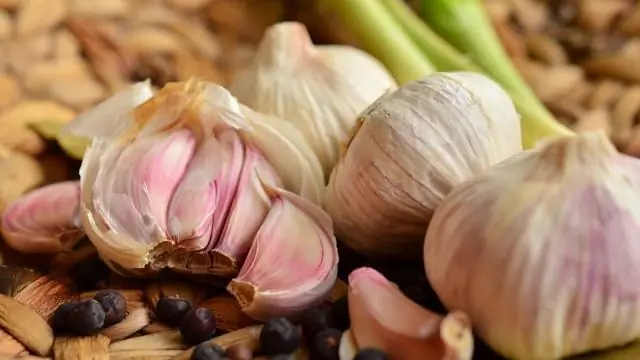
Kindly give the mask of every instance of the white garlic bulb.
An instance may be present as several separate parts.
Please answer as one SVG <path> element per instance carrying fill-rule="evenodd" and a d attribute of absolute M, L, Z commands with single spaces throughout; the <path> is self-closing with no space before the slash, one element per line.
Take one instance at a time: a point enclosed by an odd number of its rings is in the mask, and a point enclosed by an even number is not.
<path fill-rule="evenodd" d="M 519 117 L 508 95 L 494 81 L 476 73 L 437 73 L 408 84 L 378 100 L 362 113 L 359 123 L 345 153 L 331 175 L 325 206 L 333 221 L 338 238 L 361 253 L 378 256 L 419 257 L 427 226 L 434 210 L 454 186 L 522 150 Z"/>
<path fill-rule="evenodd" d="M 448 308 L 463 311 L 470 316 L 474 329 L 494 348 L 507 357 L 517 359 L 557 359 L 579 353 L 621 345 L 640 337 L 640 247 L 638 241 L 640 230 L 640 160 L 619 154 L 603 133 L 597 132 L 554 140 L 505 161 L 453 190 L 435 212 L 426 237 L 424 258 L 427 275 L 436 293 Z"/>
<path fill-rule="evenodd" d="M 277 116 L 295 125 L 311 146 L 319 159 L 327 178 L 340 155 L 341 148 L 356 120 L 357 114 L 386 91 L 397 88 L 395 81 L 379 61 L 370 55 L 358 49 L 347 46 L 314 46 L 304 25 L 296 22 L 283 22 L 274 25 L 267 29 L 261 42 L 254 62 L 246 69 L 239 72 L 230 88 L 231 92 L 244 104 L 260 112 Z"/>

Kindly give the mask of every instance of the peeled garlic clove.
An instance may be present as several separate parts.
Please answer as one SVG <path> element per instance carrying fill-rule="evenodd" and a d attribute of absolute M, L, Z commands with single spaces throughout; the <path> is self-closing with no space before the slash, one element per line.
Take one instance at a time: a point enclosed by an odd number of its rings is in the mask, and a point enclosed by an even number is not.
<path fill-rule="evenodd" d="M 346 46 L 314 46 L 304 25 L 297 22 L 281 22 L 267 29 L 261 41 L 253 64 L 239 73 L 230 88 L 242 103 L 260 112 L 275 115 L 291 123 L 300 131 L 319 159 L 325 176 L 328 177 L 339 158 L 342 144 L 346 141 L 359 113 L 387 90 L 397 88 L 395 81 L 381 63 L 377 59 L 358 49 Z"/>
<path fill-rule="evenodd" d="M 273 188 L 264 187 L 273 201 L 268 214 L 258 232 L 238 276 L 229 283 L 228 289 L 236 298 L 247 315 L 255 319 L 262 320 L 275 317 L 293 317 L 323 301 L 329 293 L 337 277 L 338 255 L 329 217 L 318 207 L 307 200 L 285 191 Z"/>
<path fill-rule="evenodd" d="M 226 220 L 224 231 L 214 249 L 212 262 L 217 274 L 234 275 L 238 272 L 238 265 L 244 261 L 244 257 L 248 254 L 254 238 L 265 219 L 271 206 L 271 201 L 262 184 L 272 187 L 280 186 L 280 179 L 275 171 L 258 150 L 251 146 L 247 146 L 245 160 L 238 186 L 229 214 Z"/>
<path fill-rule="evenodd" d="M 68 181 L 53 184 L 34 190 L 24 195 L 6 208 L 2 215 L 2 234 L 5 241 L 9 246 L 19 251 L 27 253 L 55 253 L 72 247 L 84 234 L 81 228 L 77 226 L 77 213 L 80 196 L 80 187 L 78 181 Z"/>
<path fill-rule="evenodd" d="M 469 315 L 479 336 L 500 353 L 509 358 L 556 359 L 580 353 L 622 345 L 640 337 L 640 257 L 636 237 L 640 229 L 640 160 L 618 153 L 604 133 L 596 132 L 553 140 L 501 163 L 453 190 L 436 211 L 425 239 L 425 267 L 432 286 L 446 307 L 462 310 Z"/>
<path fill-rule="evenodd" d="M 366 255 L 405 258 L 414 257 L 421 252 L 425 232 L 434 210 L 453 187 L 516 153 L 521 152 L 519 117 L 509 97 L 495 82 L 480 74 L 451 72 L 434 74 L 405 85 L 396 91 L 385 95 L 363 112 L 343 157 L 332 173 L 327 189 L 326 208 L 333 220 L 337 237 L 350 247 Z"/>
<path fill-rule="evenodd" d="M 340 341 L 339 350 L 339 360 L 353 360 L 358 352 L 358 347 L 353 336 L 352 330 L 348 329 L 343 334 Z"/>
<path fill-rule="evenodd" d="M 473 338 L 468 317 L 461 312 L 453 312 L 443 317 L 424 308 L 409 299 L 393 284 L 388 281 L 382 274 L 371 268 L 360 268 L 353 271 L 349 276 L 348 302 L 352 333 L 359 348 L 373 347 L 384 351 L 393 359 L 420 359 L 424 360 L 471 359 L 473 351 Z"/>

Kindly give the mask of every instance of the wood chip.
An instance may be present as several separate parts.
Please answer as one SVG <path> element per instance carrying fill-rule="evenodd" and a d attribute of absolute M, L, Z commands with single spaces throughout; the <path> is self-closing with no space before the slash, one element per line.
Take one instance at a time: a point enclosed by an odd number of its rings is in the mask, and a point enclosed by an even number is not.
<path fill-rule="evenodd" d="M 526 46 L 531 56 L 535 59 L 541 60 L 545 63 L 552 65 L 564 64 L 568 62 L 568 58 L 564 48 L 560 45 L 558 41 L 550 36 L 542 34 L 534 34 L 526 37 Z"/>
<path fill-rule="evenodd" d="M 632 128 L 633 128 L 635 119 L 640 111 L 640 87 L 633 87 L 626 91 L 615 105 L 613 109 L 611 122 L 612 126 L 612 133 L 611 137 L 613 141 L 617 146 L 622 147 L 626 146 L 626 143 L 630 140 Z"/>
<path fill-rule="evenodd" d="M 252 350 L 256 350 L 258 347 L 258 342 L 260 333 L 262 326 L 251 326 L 253 327 L 248 327 L 222 335 L 209 340 L 210 343 L 217 345 L 225 349 L 233 345 L 241 344 L 248 347 Z M 173 358 L 173 360 L 188 360 L 193 352 L 193 347 L 182 352 Z"/>
<path fill-rule="evenodd" d="M 178 330 L 170 330 L 148 335 L 135 337 L 112 343 L 109 348 L 110 352 L 119 351 L 148 350 L 183 350 L 189 347 L 182 341 L 180 333 Z"/>
<path fill-rule="evenodd" d="M 66 0 L 23 0 L 18 10 L 17 15 L 16 31 L 19 36 L 24 36 L 33 34 L 39 32 L 49 31 L 53 28 L 61 24 L 67 13 Z"/>
<path fill-rule="evenodd" d="M 101 333 L 109 338 L 113 341 L 121 340 L 126 338 L 146 327 L 150 323 L 149 312 L 145 307 L 131 310 L 127 316 L 120 322 L 102 330 Z"/>
<path fill-rule="evenodd" d="M 614 55 L 602 56 L 586 60 L 581 64 L 588 75 L 599 77 L 610 77 L 621 81 L 640 82 L 640 69 L 637 65 L 640 59 L 634 57 L 630 57 L 617 54 L 612 54 Z"/>
<path fill-rule="evenodd" d="M 118 351 L 110 352 L 110 360 L 169 360 L 181 354 L 182 350 L 128 350 L 126 351 Z"/>
<path fill-rule="evenodd" d="M 618 81 L 610 80 L 603 80 L 595 83 L 594 88 L 590 96 L 586 101 L 586 108 L 592 109 L 611 106 L 622 94 L 624 90 L 624 85 Z"/>
<path fill-rule="evenodd" d="M 599 108 L 588 112 L 579 118 L 575 126 L 574 125 L 574 130 L 579 133 L 600 130 L 604 131 L 609 137 L 612 133 L 611 118 L 611 113 L 608 109 L 604 108 Z"/>
<path fill-rule="evenodd" d="M 86 17 L 123 17 L 129 12 L 129 2 L 125 0 L 94 0 L 90 1 L 84 0 L 69 0 L 70 4 L 70 13 L 75 16 Z"/>
<path fill-rule="evenodd" d="M 0 327 L 24 344 L 26 348 L 41 356 L 45 356 L 50 353 L 54 338 L 53 332 L 46 320 L 32 309 L 16 300 L 5 295 L 0 295 Z"/>
<path fill-rule="evenodd" d="M 237 300 L 232 295 L 220 295 L 204 301 L 200 306 L 211 309 L 216 319 L 216 323 L 218 328 L 226 332 L 233 331 L 249 326 L 256 325 L 256 321 L 248 317 L 243 313 Z"/>
<path fill-rule="evenodd" d="M 108 349 L 110 341 L 107 337 L 98 334 L 98 335 L 87 337 L 60 337 L 56 338 L 53 348 L 54 355 L 54 359 L 59 360 L 110 360 Z"/>
<path fill-rule="evenodd" d="M 57 307 L 62 304 L 76 299 L 72 292 L 72 284 L 71 279 L 57 276 L 44 276 L 29 284 L 15 296 L 15 299 L 28 306 L 45 319 L 49 319 Z"/>

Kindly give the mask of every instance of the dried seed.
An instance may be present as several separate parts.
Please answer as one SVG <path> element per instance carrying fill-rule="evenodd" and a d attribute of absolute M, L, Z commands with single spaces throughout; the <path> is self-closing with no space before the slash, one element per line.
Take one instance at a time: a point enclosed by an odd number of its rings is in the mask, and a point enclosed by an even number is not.
<path fill-rule="evenodd" d="M 14 123 L 2 124 L 3 129 L 0 133 L 0 146 L 10 149 L 16 150 L 29 155 L 39 155 L 45 150 L 45 141 L 33 130 L 23 125 Z"/>
<path fill-rule="evenodd" d="M 75 16 L 88 17 L 122 17 L 126 15 L 129 10 L 129 3 L 125 0 L 94 0 L 90 1 L 82 0 L 70 0 L 70 13 Z"/>
<path fill-rule="evenodd" d="M 66 0 L 23 0 L 21 3 L 17 13 L 17 18 L 16 31 L 19 36 L 29 35 L 38 32 L 43 32 L 58 26 L 63 20 L 67 13 Z"/>
<path fill-rule="evenodd" d="M 526 37 L 526 45 L 528 50 L 532 57 L 552 65 L 564 64 L 568 62 L 568 57 L 564 49 L 557 40 L 550 36 L 542 34 L 534 34 Z"/>
<path fill-rule="evenodd" d="M 244 314 L 241 310 L 240 306 L 235 298 L 229 295 L 221 295 L 207 300 L 200 305 L 201 307 L 205 307 L 213 311 L 217 324 L 218 328 L 226 332 L 233 331 L 249 326 L 258 324 L 257 322 Z"/>
<path fill-rule="evenodd" d="M 527 0 L 511 0 L 513 10 L 516 20 L 524 29 L 528 33 L 540 33 L 546 25 L 549 18 L 548 9 L 543 3 Z"/>
<path fill-rule="evenodd" d="M 251 326 L 253 327 L 248 327 L 213 338 L 209 342 L 226 349 L 233 345 L 240 344 L 246 346 L 254 352 L 258 346 L 258 341 L 262 327 L 263 326 Z M 193 347 L 182 352 L 172 360 L 188 360 L 194 349 Z"/>
<path fill-rule="evenodd" d="M 616 18 L 627 10 L 629 10 L 629 5 L 627 1 L 623 0 L 580 0 L 578 7 L 578 22 L 582 28 L 588 30 L 593 33 L 598 33 L 609 29 Z"/>
<path fill-rule="evenodd" d="M 149 26 L 135 28 L 128 33 L 123 40 L 123 45 L 130 51 L 140 54 L 152 54 L 179 53 L 187 51 L 180 37 L 176 34 L 168 30 L 157 27 Z"/>
<path fill-rule="evenodd" d="M 581 63 L 581 65 L 588 75 L 599 77 L 609 77 L 623 81 L 640 82 L 640 69 L 637 65 L 639 59 L 618 54 L 613 54 L 589 59 Z"/>
<path fill-rule="evenodd" d="M 612 128 L 612 139 L 615 144 L 620 147 L 624 147 L 631 137 L 631 131 L 634 124 L 634 121 L 640 109 L 640 87 L 634 87 L 626 91 L 614 107 L 613 109 L 611 122 Z"/>
<path fill-rule="evenodd" d="M 46 356 L 50 352 L 53 342 L 53 332 L 51 328 L 47 323 L 45 319 L 27 306 L 14 299 L 0 294 L 0 327 L 24 344 L 26 348 L 41 356 Z"/>
<path fill-rule="evenodd" d="M 580 83 L 575 86 L 568 94 L 564 95 L 563 99 L 570 102 L 582 105 L 589 99 L 593 92 L 595 87 L 591 82 L 584 78 Z"/>
<path fill-rule="evenodd" d="M 108 349 L 110 340 L 106 337 L 99 334 L 88 337 L 62 337 L 56 338 L 53 348 L 54 359 L 75 360 L 110 360 Z"/>
<path fill-rule="evenodd" d="M 587 108 L 592 109 L 602 107 L 609 107 L 616 100 L 621 96 L 624 90 L 624 86 L 619 82 L 611 80 L 603 80 L 596 83 L 593 91 L 586 103 Z"/>
<path fill-rule="evenodd" d="M 105 290 L 97 293 L 94 298 L 102 306 L 106 316 L 105 317 L 104 326 L 111 326 L 123 320 L 127 314 L 127 302 L 121 293 L 111 290 Z"/>
<path fill-rule="evenodd" d="M 129 350 L 125 351 L 118 351 L 110 352 L 110 360 L 168 360 L 172 359 L 180 354 L 182 350 Z"/>
<path fill-rule="evenodd" d="M 60 317 L 56 319 L 60 322 L 59 326 L 63 331 L 80 336 L 88 336 L 96 334 L 102 329 L 106 315 L 101 305 L 94 299 L 74 301 L 71 305 L 64 305 L 63 309 L 58 309 L 55 313 L 61 312 Z"/>
<path fill-rule="evenodd" d="M 180 334 L 178 330 L 171 330 L 157 333 L 143 336 L 134 337 L 124 340 L 113 342 L 108 349 L 112 352 L 115 351 L 140 350 L 183 350 L 188 347 L 182 342 Z"/>
<path fill-rule="evenodd" d="M 217 330 L 216 323 L 216 319 L 212 311 L 206 308 L 195 308 L 188 312 L 183 318 L 180 325 L 180 331 L 183 341 L 189 344 L 194 345 L 198 344 L 213 338 Z"/>
<path fill-rule="evenodd" d="M 137 309 L 132 309 L 127 316 L 120 322 L 110 327 L 103 329 L 101 333 L 109 338 L 113 341 L 121 340 L 126 338 L 139 331 L 150 323 L 149 314 L 147 308 L 139 308 Z"/>
<path fill-rule="evenodd" d="M 185 316 L 192 308 L 190 302 L 184 299 L 167 296 L 163 296 L 157 301 L 155 309 L 155 313 L 158 319 L 168 325 L 174 327 L 179 326 Z"/>
<path fill-rule="evenodd" d="M 48 319 L 59 305 L 71 301 L 75 299 L 72 294 L 72 288 L 70 279 L 61 277 L 47 276 L 43 276 L 23 288 L 14 298 L 24 304 L 28 306 L 44 318 Z"/>
<path fill-rule="evenodd" d="M 285 318 L 275 318 L 267 321 L 264 325 L 260 334 L 259 341 L 260 352 L 271 357 L 278 354 L 290 354 L 296 351 L 301 346 L 301 337 L 298 327 L 293 324 Z"/>
<path fill-rule="evenodd" d="M 584 72 L 579 66 L 571 65 L 559 65 L 546 68 L 531 84 L 535 94 L 544 102 L 556 100 L 568 94 L 584 80 Z"/>

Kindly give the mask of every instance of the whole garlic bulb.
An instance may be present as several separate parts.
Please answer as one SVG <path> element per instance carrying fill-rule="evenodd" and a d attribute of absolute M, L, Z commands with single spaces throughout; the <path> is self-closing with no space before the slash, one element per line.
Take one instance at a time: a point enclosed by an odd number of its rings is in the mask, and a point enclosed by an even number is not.
<path fill-rule="evenodd" d="M 330 217 L 318 206 L 322 201 L 324 180 L 318 160 L 295 128 L 280 119 L 259 114 L 239 103 L 226 89 L 211 83 L 191 81 L 183 83 L 170 83 L 154 95 L 147 83 L 141 83 L 116 95 L 74 120 L 68 130 L 93 139 L 82 162 L 80 212 L 84 229 L 101 256 L 115 271 L 128 275 L 144 275 L 166 268 L 188 273 L 235 277 L 228 290 L 239 299 L 244 311 L 250 316 L 259 319 L 278 316 L 292 316 L 322 301 L 336 279 L 338 255 Z"/>
<path fill-rule="evenodd" d="M 277 116 L 295 125 L 309 143 L 320 161 L 327 178 L 339 158 L 341 147 L 347 139 L 359 113 L 387 90 L 397 88 L 395 81 L 381 63 L 370 55 L 358 49 L 347 46 L 314 46 L 304 25 L 296 22 L 283 22 L 273 25 L 267 29 L 262 39 L 254 62 L 246 69 L 239 72 L 230 88 L 231 92 L 244 104 L 260 112 Z"/>
<path fill-rule="evenodd" d="M 474 73 L 455 72 L 451 73 L 436 73 L 406 85 L 378 100 L 362 113 L 358 125 L 345 153 L 331 175 L 325 206 L 333 220 L 337 237 L 349 246 L 362 253 L 374 256 L 420 257 L 427 226 L 434 210 L 454 186 L 493 165 L 522 150 L 519 118 L 509 97 L 497 84 L 488 78 Z"/>
<path fill-rule="evenodd" d="M 640 230 L 640 160 L 619 154 L 603 133 L 597 132 L 555 140 L 513 157 L 454 189 L 436 211 L 427 233 L 424 251 L 425 268 L 432 286 L 446 307 L 467 313 L 479 335 L 504 356 L 516 359 L 557 359 L 579 353 L 621 345 L 640 337 L 640 248 L 637 243 Z"/>

